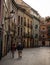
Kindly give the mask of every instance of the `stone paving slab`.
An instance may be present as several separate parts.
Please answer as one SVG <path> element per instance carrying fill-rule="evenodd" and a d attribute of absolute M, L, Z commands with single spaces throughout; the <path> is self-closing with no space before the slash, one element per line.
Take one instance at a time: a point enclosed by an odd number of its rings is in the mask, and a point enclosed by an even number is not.
<path fill-rule="evenodd" d="M 14 59 L 11 58 L 11 52 L 8 53 L 6 57 L 5 55 L 4 59 L 3 57 L 2 60 L 0 61 L 0 65 L 50 65 L 50 48 L 48 47 L 49 48 L 45 47 L 40 47 L 38 48 L 34 48 L 24 49 L 23 52 L 23 56 L 20 60 L 18 57 L 17 52 L 16 50 Z"/>

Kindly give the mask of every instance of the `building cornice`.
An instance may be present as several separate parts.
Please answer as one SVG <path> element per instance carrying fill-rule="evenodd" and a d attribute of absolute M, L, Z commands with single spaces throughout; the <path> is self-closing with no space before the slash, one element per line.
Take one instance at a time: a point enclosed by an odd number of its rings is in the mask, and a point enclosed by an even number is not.
<path fill-rule="evenodd" d="M 23 12 L 27 15 L 32 18 L 34 18 L 39 21 L 41 20 L 35 16 L 30 14 L 30 13 L 26 11 L 27 10 L 18 4 L 13 0 L 12 1 L 12 2 L 15 6 L 15 7 Z"/>
<path fill-rule="evenodd" d="M 38 11 L 37 11 L 34 9 L 32 7 L 23 1 L 26 5 L 28 5 L 28 7 L 29 7 L 38 15 L 39 15 Z"/>
<path fill-rule="evenodd" d="M 23 12 L 30 17 L 33 18 L 33 16 L 29 13 L 25 10 L 27 9 L 21 8 L 23 7 L 18 4 L 16 4 L 14 0 L 12 0 L 12 2 L 15 6 L 15 7 Z"/>
<path fill-rule="evenodd" d="M 40 19 L 35 16 L 32 17 L 34 18 L 40 22 Z"/>

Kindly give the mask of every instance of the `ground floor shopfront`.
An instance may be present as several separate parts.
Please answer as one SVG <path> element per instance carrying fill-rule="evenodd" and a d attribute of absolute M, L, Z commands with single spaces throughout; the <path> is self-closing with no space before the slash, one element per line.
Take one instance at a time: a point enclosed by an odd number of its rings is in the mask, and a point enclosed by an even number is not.
<path fill-rule="evenodd" d="M 44 41 L 39 41 L 39 46 L 50 46 L 50 41 L 46 40 L 48 41 L 46 41 L 42 40 Z"/>
<path fill-rule="evenodd" d="M 13 39 L 12 35 L 8 36 L 7 34 L 4 34 L 2 39 L 2 43 L 0 48 L 2 48 L 2 56 L 6 55 L 7 53 L 11 48 L 11 44 L 14 42 L 16 45 L 17 47 L 18 42 L 21 42 L 23 44 L 24 48 L 34 48 L 35 46 L 39 47 L 40 46 L 50 46 L 50 41 L 46 40 L 47 41 L 43 41 L 39 40 L 41 41 L 37 40 L 32 39 L 34 38 L 30 38 L 26 37 L 28 38 L 24 37 L 20 37 L 22 38 L 16 37 L 15 42 Z"/>
<path fill-rule="evenodd" d="M 24 38 L 17 38 L 16 40 L 16 44 L 17 46 L 18 42 L 21 42 L 23 44 L 24 48 L 30 48 L 34 47 L 34 39 L 32 38 L 26 38 L 22 37 Z"/>

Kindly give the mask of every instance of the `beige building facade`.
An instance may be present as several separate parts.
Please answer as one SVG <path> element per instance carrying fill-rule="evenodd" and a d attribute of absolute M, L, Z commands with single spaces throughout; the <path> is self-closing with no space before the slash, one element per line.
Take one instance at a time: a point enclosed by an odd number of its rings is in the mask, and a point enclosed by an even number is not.
<path fill-rule="evenodd" d="M 23 42 L 24 47 L 31 47 L 33 45 L 31 43 L 33 43 L 32 30 L 32 23 L 33 19 L 31 15 L 31 14 L 28 13 L 25 9 L 26 8 L 23 8 L 18 4 L 15 3 L 17 2 L 13 1 L 13 3 L 16 8 L 16 14 L 17 12 L 16 16 L 17 15 L 16 21 L 17 25 L 15 26 L 17 27 L 16 32 L 17 30 L 16 37 L 16 44 L 20 41 L 22 44 Z M 16 6 L 15 5 L 15 4 L 18 5 L 18 7 Z M 31 41 L 32 39 L 32 42 Z"/>

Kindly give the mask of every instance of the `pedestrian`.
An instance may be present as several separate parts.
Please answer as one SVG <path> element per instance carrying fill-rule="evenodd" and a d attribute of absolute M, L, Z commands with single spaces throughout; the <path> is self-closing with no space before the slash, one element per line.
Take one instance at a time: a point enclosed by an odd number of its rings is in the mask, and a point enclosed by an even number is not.
<path fill-rule="evenodd" d="M 11 48 L 12 58 L 14 58 L 14 55 L 16 47 L 14 43 L 11 45 Z"/>
<path fill-rule="evenodd" d="M 19 42 L 17 46 L 18 54 L 18 58 L 22 58 L 22 55 L 23 45 Z"/>

